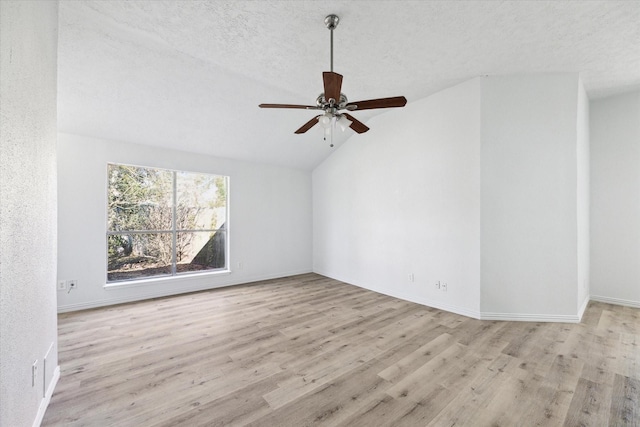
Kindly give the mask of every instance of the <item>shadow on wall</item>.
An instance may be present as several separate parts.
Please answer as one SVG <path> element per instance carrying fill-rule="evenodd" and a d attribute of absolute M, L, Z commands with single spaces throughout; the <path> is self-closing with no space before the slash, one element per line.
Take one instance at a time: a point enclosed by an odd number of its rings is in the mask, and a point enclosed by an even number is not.
<path fill-rule="evenodd" d="M 220 228 L 208 241 L 200 250 L 193 259 L 190 264 L 197 265 L 210 269 L 225 268 L 226 230 L 226 221 Z"/>

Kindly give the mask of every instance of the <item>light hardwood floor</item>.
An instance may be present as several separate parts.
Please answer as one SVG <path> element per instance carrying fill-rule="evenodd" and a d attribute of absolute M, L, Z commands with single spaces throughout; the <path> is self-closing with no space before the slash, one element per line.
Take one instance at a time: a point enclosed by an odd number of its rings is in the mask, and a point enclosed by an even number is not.
<path fill-rule="evenodd" d="M 62 375 L 44 419 L 43 426 L 345 426 L 640 426 L 640 309 L 591 302 L 580 324 L 480 321 L 385 296 L 313 274 L 67 314 L 59 315 L 59 350 Z"/>

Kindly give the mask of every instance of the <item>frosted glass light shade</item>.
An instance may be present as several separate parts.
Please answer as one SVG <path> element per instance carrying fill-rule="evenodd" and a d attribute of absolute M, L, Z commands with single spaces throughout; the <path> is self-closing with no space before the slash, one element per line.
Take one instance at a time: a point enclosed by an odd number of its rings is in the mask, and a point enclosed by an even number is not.
<path fill-rule="evenodd" d="M 337 121 L 342 131 L 345 131 L 352 123 L 353 122 L 345 117 L 347 116 L 342 115 Z"/>
<path fill-rule="evenodd" d="M 331 119 L 332 119 L 331 115 L 327 114 L 323 114 L 319 119 L 319 122 L 322 127 L 327 128 L 331 126 Z"/>

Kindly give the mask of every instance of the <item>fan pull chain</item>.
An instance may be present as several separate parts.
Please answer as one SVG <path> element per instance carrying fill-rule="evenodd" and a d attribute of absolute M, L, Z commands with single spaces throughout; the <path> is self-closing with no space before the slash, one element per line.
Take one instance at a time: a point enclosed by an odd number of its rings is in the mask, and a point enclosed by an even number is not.
<path fill-rule="evenodd" d="M 331 121 L 331 124 L 329 128 L 330 147 L 332 147 L 334 146 L 333 141 L 333 137 L 335 125 L 335 117 L 333 117 Z"/>
<path fill-rule="evenodd" d="M 323 141 L 327 142 L 327 136 L 329 139 L 330 147 L 334 147 L 333 140 L 333 136 L 335 125 L 335 123 L 333 119 L 332 120 L 328 127 L 325 127 L 324 130 Z"/>

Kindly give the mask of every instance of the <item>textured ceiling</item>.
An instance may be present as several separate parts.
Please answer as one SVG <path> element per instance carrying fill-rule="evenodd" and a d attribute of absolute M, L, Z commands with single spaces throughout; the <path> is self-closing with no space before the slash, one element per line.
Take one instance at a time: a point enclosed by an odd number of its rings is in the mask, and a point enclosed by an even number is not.
<path fill-rule="evenodd" d="M 457 83 L 481 75 L 553 72 L 580 72 L 590 99 L 640 89 L 640 1 L 304 1 L 59 1 L 59 127 L 61 131 L 311 170 L 333 151 L 323 140 L 320 127 L 299 136 L 292 133 L 315 114 L 304 110 L 262 110 L 256 106 L 263 102 L 311 104 L 322 90 L 321 72 L 329 69 L 329 32 L 322 23 L 326 14 L 337 13 L 341 21 L 334 34 L 334 70 L 344 75 L 343 92 L 353 101 L 404 94 L 410 103 Z M 385 110 L 354 112 L 362 122 Z M 335 138 L 336 146 L 354 134 L 349 130 Z"/>

